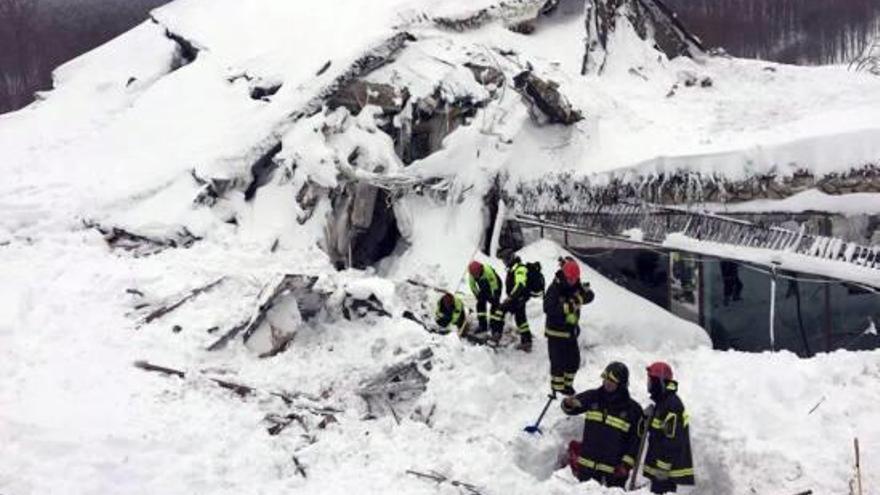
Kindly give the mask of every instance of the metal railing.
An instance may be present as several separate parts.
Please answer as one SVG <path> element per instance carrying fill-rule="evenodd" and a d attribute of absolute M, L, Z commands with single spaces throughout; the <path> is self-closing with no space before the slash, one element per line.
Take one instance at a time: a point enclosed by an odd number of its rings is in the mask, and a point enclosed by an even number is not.
<path fill-rule="evenodd" d="M 662 245 L 668 234 L 679 233 L 692 239 L 730 245 L 797 253 L 816 258 L 839 261 L 880 271 L 880 246 L 865 246 L 838 238 L 807 233 L 805 227 L 795 230 L 749 222 L 743 220 L 668 206 L 633 202 L 566 204 L 554 203 L 544 200 L 539 200 L 532 203 L 518 203 L 514 209 L 518 221 L 528 224 L 553 226 L 574 232 L 621 240 L 637 240 L 643 243 Z M 634 236 L 636 228 L 640 232 Z"/>

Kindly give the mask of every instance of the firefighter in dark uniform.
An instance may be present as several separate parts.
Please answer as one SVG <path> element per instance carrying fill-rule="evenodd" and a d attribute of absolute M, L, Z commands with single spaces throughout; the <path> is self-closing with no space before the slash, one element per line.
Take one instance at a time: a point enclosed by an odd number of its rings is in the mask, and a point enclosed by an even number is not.
<path fill-rule="evenodd" d="M 654 405 L 648 407 L 648 445 L 643 469 L 646 477 L 651 480 L 651 492 L 657 494 L 675 492 L 677 485 L 693 485 L 695 482 L 689 435 L 689 416 L 677 394 L 678 385 L 673 376 L 671 367 L 663 362 L 655 362 L 647 368 L 648 380 L 648 390 Z"/>
<path fill-rule="evenodd" d="M 473 337 L 478 340 L 485 339 L 488 329 L 491 329 L 491 339 L 496 342 L 500 339 L 503 328 L 503 313 L 500 308 L 500 300 L 502 293 L 502 281 L 493 268 L 489 265 L 472 260 L 468 267 L 470 288 L 476 300 L 476 310 L 478 322 L 478 332 Z"/>
<path fill-rule="evenodd" d="M 544 286 L 543 278 L 540 273 L 540 265 L 536 263 L 526 265 L 518 256 L 514 256 L 509 260 L 505 284 L 505 290 L 508 298 L 503 302 L 501 307 L 504 312 L 513 314 L 520 340 L 519 349 L 531 353 L 533 340 L 526 312 L 526 302 L 533 297 L 543 296 Z"/>
<path fill-rule="evenodd" d="M 435 316 L 435 321 L 440 330 L 438 333 L 447 334 L 454 328 L 460 336 L 464 337 L 467 332 L 467 313 L 462 300 L 459 296 L 451 293 L 445 293 L 438 301 Z"/>
<path fill-rule="evenodd" d="M 622 362 L 611 362 L 602 373 L 603 383 L 601 387 L 583 392 L 573 397 L 567 397 L 562 402 L 562 410 L 569 415 L 584 414 L 583 440 L 580 444 L 576 463 L 573 467 L 577 477 L 581 482 L 593 479 L 603 485 L 613 487 L 624 487 L 638 455 L 640 439 L 639 433 L 644 427 L 644 418 L 641 406 L 631 398 L 628 389 L 629 370 Z"/>
<path fill-rule="evenodd" d="M 560 260 L 561 269 L 557 271 L 554 279 L 545 293 L 543 306 L 546 317 L 545 332 L 548 342 L 548 352 L 550 361 L 551 389 L 554 394 L 558 392 L 569 396 L 574 394 L 573 382 L 580 365 L 580 353 L 577 339 L 580 332 L 579 323 L 581 306 L 592 302 L 594 295 L 588 284 L 584 286 L 580 280 L 580 269 L 578 264 L 571 256 Z"/>

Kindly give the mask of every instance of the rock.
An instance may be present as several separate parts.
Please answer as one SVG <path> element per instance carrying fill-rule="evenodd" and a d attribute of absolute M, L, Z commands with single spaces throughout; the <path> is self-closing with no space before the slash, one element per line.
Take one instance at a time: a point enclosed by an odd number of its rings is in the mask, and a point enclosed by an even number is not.
<path fill-rule="evenodd" d="M 536 109 L 547 118 L 547 122 L 567 125 L 571 125 L 583 119 L 582 114 L 573 108 L 565 97 L 558 91 L 558 84 L 552 81 L 545 81 L 537 77 L 530 71 L 525 71 L 514 77 L 515 88 L 522 96 L 532 110 Z"/>
<path fill-rule="evenodd" d="M 619 28 L 618 23 L 619 19 L 626 19 L 641 39 L 646 40 L 651 36 L 657 50 L 670 59 L 680 56 L 695 57 L 703 55 L 705 51 L 700 40 L 691 34 L 679 20 L 674 12 L 659 0 L 586 0 L 588 17 L 585 24 L 587 32 L 585 43 L 586 47 L 582 69 L 582 73 L 601 73 L 611 52 L 608 45 L 612 33 Z"/>
<path fill-rule="evenodd" d="M 534 21 L 530 20 L 526 20 L 511 25 L 507 28 L 511 31 L 521 34 L 527 35 L 532 34 L 535 30 L 535 26 Z"/>

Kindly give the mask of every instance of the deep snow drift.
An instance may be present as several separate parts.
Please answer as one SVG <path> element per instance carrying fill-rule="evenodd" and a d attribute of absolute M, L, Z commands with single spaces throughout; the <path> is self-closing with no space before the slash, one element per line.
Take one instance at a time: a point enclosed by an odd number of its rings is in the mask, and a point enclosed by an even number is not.
<path fill-rule="evenodd" d="M 581 418 L 564 418 L 555 405 L 547 415 L 544 437 L 532 438 L 520 431 L 536 417 L 548 386 L 546 352 L 542 344 L 529 356 L 507 348 L 496 352 L 462 343 L 454 336 L 430 335 L 409 320 L 380 318 L 370 322 L 331 321 L 301 329 L 287 353 L 261 361 L 238 344 L 216 354 L 202 350 L 214 337 L 206 333 L 217 314 L 233 314 L 241 301 L 229 300 L 227 289 L 243 300 L 253 294 L 255 281 L 291 267 L 321 269 L 293 251 L 271 256 L 242 249 L 202 246 L 137 260 L 109 255 L 94 233 L 71 233 L 46 238 L 27 246 L 4 246 L 2 288 L 5 318 L 0 333 L 4 376 L 0 393 L 3 419 L 0 480 L 3 493 L 272 493 L 285 489 L 303 489 L 311 493 L 383 493 L 435 493 L 438 488 L 404 473 L 408 469 L 437 472 L 480 486 L 484 493 L 584 493 L 564 470 L 551 474 L 564 443 L 579 435 Z M 691 413 L 699 493 L 792 493 L 809 488 L 818 493 L 843 493 L 850 473 L 850 438 L 858 435 L 862 441 L 865 483 L 870 487 L 880 483 L 869 454 L 879 448 L 876 420 L 880 395 L 877 353 L 835 353 L 804 361 L 789 353 L 751 355 L 710 351 L 703 331 L 626 292 L 584 267 L 598 298 L 583 312 L 583 365 L 575 384 L 580 389 L 597 385 L 600 369 L 610 360 L 624 360 L 634 372 L 633 392 L 643 404 L 647 397 L 639 370 L 658 357 L 670 360 L 681 382 L 682 396 Z M 390 415 L 365 422 L 363 405 L 355 392 L 361 380 L 427 346 L 435 353 L 427 390 L 416 402 L 399 411 L 400 425 Z M 265 396 L 242 399 L 204 378 L 217 377 L 270 390 L 300 391 L 321 398 L 315 403 L 345 410 L 325 429 L 316 429 L 317 420 L 307 415 L 308 433 L 294 425 L 277 436 L 267 435 L 264 415 L 287 411 L 282 401 Z M 221 274 L 235 277 L 233 286 L 197 300 L 166 320 L 134 331 L 127 288 L 137 287 L 146 294 L 171 293 Z M 146 373 L 131 366 L 139 358 L 191 372 L 185 380 Z M 560 250 L 543 242 L 525 249 L 524 257 L 541 260 L 550 271 Z M 540 329 L 540 305 L 529 304 L 532 325 Z M 416 410 L 432 412 L 427 424 L 410 414 Z M 303 480 L 291 458 L 295 455 L 309 476 Z M 174 323 L 184 328 L 179 334 L 170 330 Z M 326 277 L 361 277 L 353 273 Z M 825 398 L 813 415 L 807 412 Z"/>
<path fill-rule="evenodd" d="M 516 181 L 566 169 L 586 173 L 662 165 L 664 156 L 709 156 L 706 162 L 737 175 L 806 160 L 824 173 L 877 157 L 880 99 L 880 81 L 836 67 L 802 68 L 733 59 L 665 60 L 623 28 L 613 43 L 617 52 L 602 77 L 579 75 L 583 23 L 578 14 L 550 20 L 529 37 L 506 30 L 500 18 L 533 15 L 538 2 L 514 1 L 491 21 L 466 33 L 442 30 L 425 18 L 465 16 L 494 2 L 335 1 L 333 6 L 269 0 L 251 2 L 180 0 L 154 12 L 153 20 L 56 71 L 56 89 L 22 111 L 0 117 L 0 386 L 0 491 L 3 495 L 114 493 L 275 493 L 290 489 L 314 493 L 458 493 L 457 489 L 416 478 L 405 471 L 433 471 L 479 486 L 482 493 L 612 493 L 596 486 L 576 486 L 566 470 L 552 472 L 567 441 L 579 435 L 580 418 L 563 418 L 556 406 L 547 414 L 545 436 L 532 439 L 521 432 L 541 410 L 549 380 L 539 303 L 528 308 L 538 345 L 532 354 L 473 347 L 452 336 L 433 335 L 400 315 L 404 309 L 431 309 L 437 294 L 401 283 L 411 276 L 444 288 L 464 290 L 461 274 L 485 235 L 482 197 L 499 171 Z M 711 351 L 704 331 L 627 292 L 584 267 L 598 298 L 583 311 L 583 364 L 575 388 L 595 387 L 600 370 L 612 359 L 631 366 L 634 396 L 645 404 L 641 369 L 658 358 L 673 364 L 691 419 L 699 493 L 847 493 L 853 436 L 862 440 L 864 482 L 870 492 L 880 481 L 871 453 L 880 450 L 880 352 L 834 353 L 803 361 L 788 353 L 752 355 Z M 465 125 L 448 136 L 439 151 L 404 168 L 395 160 L 391 141 L 377 127 L 372 108 L 353 116 L 341 109 L 290 122 L 361 54 L 403 29 L 415 36 L 393 62 L 367 76 L 373 82 L 400 82 L 418 98 L 440 87 L 449 94 L 486 97 L 486 90 L 464 76 L 461 64 L 476 59 L 512 77 L 529 62 L 540 76 L 553 80 L 587 119 L 571 127 L 537 126 L 509 82 Z M 321 247 L 330 200 L 322 196 L 309 216 L 295 197 L 306 181 L 330 189 L 344 172 L 363 178 L 382 171 L 411 178 L 442 177 L 448 181 L 447 197 L 405 194 L 392 204 L 403 240 L 374 270 L 337 272 Z M 288 351 L 261 360 L 237 338 L 221 351 L 204 350 L 225 330 L 253 312 L 263 286 L 285 272 L 317 275 L 323 286 L 375 292 L 393 316 L 351 321 L 330 313 L 297 329 Z M 433 353 L 425 392 L 393 413 L 372 418 L 357 393 L 363 381 L 428 347 Z M 168 236 L 184 229 L 203 239 L 188 249 L 169 249 L 145 258 L 110 249 L 90 222 L 124 227 L 143 235 Z M 138 304 L 165 300 L 222 277 L 225 282 L 157 321 L 142 326 Z M 249 202 L 244 198 L 252 164 L 280 142 L 279 169 Z M 550 275 L 561 249 L 541 241 L 524 248 L 523 258 L 540 260 Z M 672 89 L 684 70 L 713 77 L 713 87 Z M 303 418 L 277 435 L 268 435 L 266 415 L 302 414 Z M 208 180 L 228 180 L 229 190 L 209 204 L 195 202 Z M 138 359 L 186 371 L 186 379 L 146 372 L 131 365 Z M 245 384 L 263 391 L 244 398 L 217 386 L 214 378 Z M 357 146 L 371 168 L 335 168 Z M 812 155 L 796 143 L 846 146 L 846 153 Z M 282 86 L 266 100 L 251 96 L 254 87 Z M 291 406 L 265 391 L 301 392 Z M 166 28 L 191 44 L 197 56 L 165 36 Z M 319 408 L 338 410 L 326 424 Z"/>

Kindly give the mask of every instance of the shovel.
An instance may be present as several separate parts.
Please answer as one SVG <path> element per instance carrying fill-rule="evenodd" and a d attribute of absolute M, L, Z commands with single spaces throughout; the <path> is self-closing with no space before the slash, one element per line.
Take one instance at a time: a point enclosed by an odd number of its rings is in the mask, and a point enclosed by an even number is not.
<path fill-rule="evenodd" d="M 552 401 L 556 399 L 555 393 L 548 395 L 548 400 L 542 410 L 537 420 L 534 425 L 525 426 L 524 431 L 530 434 L 534 434 L 536 433 L 540 434 L 544 433 L 540 430 L 539 426 Z"/>

